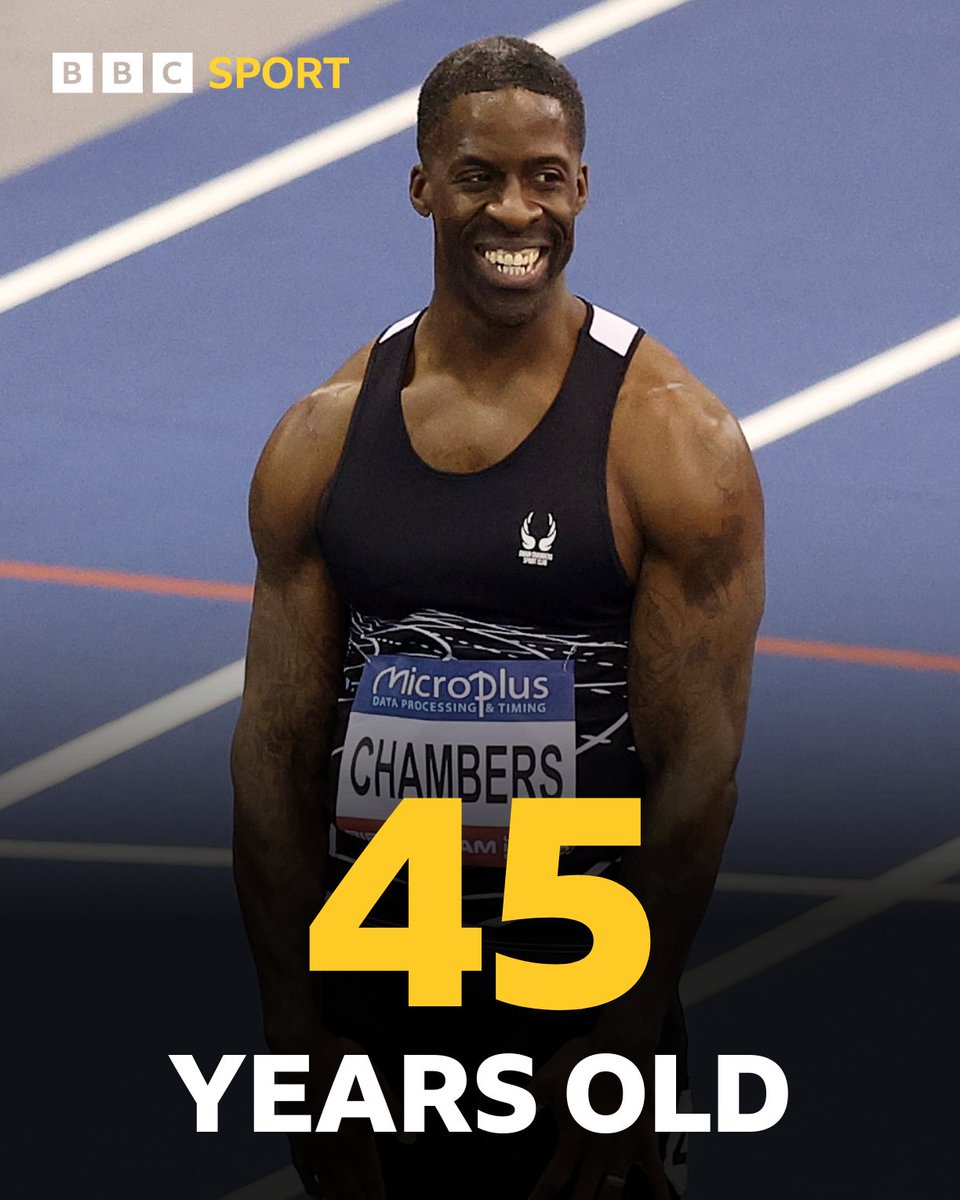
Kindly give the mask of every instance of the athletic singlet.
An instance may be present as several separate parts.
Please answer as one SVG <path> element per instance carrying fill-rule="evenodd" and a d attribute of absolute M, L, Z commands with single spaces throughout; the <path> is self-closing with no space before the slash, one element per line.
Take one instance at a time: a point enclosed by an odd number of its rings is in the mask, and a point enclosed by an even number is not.
<path fill-rule="evenodd" d="M 644 781 L 627 714 L 627 642 L 634 589 L 617 555 L 607 506 L 606 466 L 611 417 L 623 377 L 643 330 L 590 304 L 569 367 L 551 407 L 523 442 L 497 464 L 471 474 L 434 471 L 415 453 L 406 430 L 400 399 L 419 313 L 388 328 L 373 348 L 339 465 L 317 518 L 321 547 L 334 584 L 350 610 L 349 638 L 335 735 L 336 823 L 331 832 L 330 887 L 337 883 L 402 795 L 461 796 L 463 803 L 463 921 L 483 925 L 487 945 L 521 957 L 574 959 L 589 950 L 590 934 L 572 921 L 524 921 L 503 925 L 500 916 L 509 800 L 515 796 L 642 796 Z M 560 873 L 616 873 L 620 848 L 577 847 L 560 854 Z M 686 1093 L 686 1036 L 678 1000 L 666 1016 L 658 1052 L 679 1055 L 678 1076 Z M 659 1136 L 665 1171 L 679 1195 L 685 1190 L 686 1133 Z M 402 872 L 367 921 L 406 924 L 406 881 Z"/>
<path fill-rule="evenodd" d="M 372 351 L 340 460 L 317 520 L 321 546 L 333 583 L 351 611 L 333 760 L 337 783 L 336 822 L 331 841 L 334 884 L 402 796 L 460 796 L 463 802 L 464 921 L 494 924 L 499 913 L 510 800 L 516 796 L 640 796 L 644 784 L 627 717 L 627 642 L 633 589 L 616 552 L 606 499 L 606 461 L 612 412 L 628 363 L 644 331 L 605 310 L 590 305 L 559 394 L 535 428 L 508 456 L 486 469 L 464 474 L 436 471 L 416 455 L 404 423 L 400 395 L 420 313 L 398 322 L 381 335 Z M 620 852 L 614 847 L 564 847 L 560 873 L 613 871 Z M 401 876 L 375 911 L 375 919 L 405 921 L 405 881 Z"/>

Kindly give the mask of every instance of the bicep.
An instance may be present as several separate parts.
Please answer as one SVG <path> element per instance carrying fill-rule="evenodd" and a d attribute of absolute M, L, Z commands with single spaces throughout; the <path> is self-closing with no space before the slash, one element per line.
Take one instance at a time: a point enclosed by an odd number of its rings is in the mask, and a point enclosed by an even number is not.
<path fill-rule="evenodd" d="M 339 687 L 344 655 L 345 612 L 323 561 L 316 528 L 316 511 L 339 453 L 348 412 L 308 398 L 286 414 L 265 447 L 251 485 L 249 515 L 251 536 L 258 563 L 248 642 L 246 679 L 241 724 L 250 714 L 290 737 L 315 726 L 319 708 L 330 708 Z"/>
<path fill-rule="evenodd" d="M 251 529 L 258 562 L 248 640 L 244 692 L 235 746 L 283 771 L 297 765 L 315 774 L 325 769 L 344 661 L 346 614 L 322 559 L 313 524 L 314 501 L 308 496 L 292 498 L 279 488 L 264 487 L 259 497 L 256 479 L 251 499 Z"/>
<path fill-rule="evenodd" d="M 631 714 L 638 751 L 648 771 L 656 771 L 683 758 L 713 757 L 719 769 L 732 771 L 740 750 L 749 688 L 755 637 L 764 601 L 762 500 L 748 453 L 723 489 L 712 481 L 679 497 L 676 506 L 655 531 L 641 566 L 631 621 L 629 687 Z"/>

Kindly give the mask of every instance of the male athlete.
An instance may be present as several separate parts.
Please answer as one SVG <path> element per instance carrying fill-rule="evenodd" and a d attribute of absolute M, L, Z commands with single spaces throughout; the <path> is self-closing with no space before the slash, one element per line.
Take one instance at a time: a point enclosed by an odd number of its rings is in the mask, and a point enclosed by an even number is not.
<path fill-rule="evenodd" d="M 236 879 L 260 977 L 267 1038 L 275 1051 L 309 1053 L 313 1120 L 344 1053 L 368 1052 L 391 1094 L 400 1092 L 402 1053 L 448 1053 L 471 1067 L 489 1053 L 516 1052 L 532 1056 L 539 1117 L 525 1135 L 373 1136 L 367 1123 L 347 1120 L 337 1135 L 294 1135 L 294 1160 L 309 1194 L 335 1200 L 495 1196 L 500 1200 L 669 1198 L 682 1191 L 681 1155 L 653 1132 L 650 1114 L 622 1134 L 588 1134 L 567 1113 L 564 1089 L 571 1067 L 591 1053 L 625 1054 L 641 1068 L 651 1097 L 653 1052 L 684 1054 L 676 985 L 714 883 L 733 810 L 754 640 L 762 606 L 762 501 L 749 451 L 732 415 L 664 348 L 632 324 L 572 294 L 563 276 L 588 190 L 582 100 L 570 73 L 542 50 L 516 38 L 492 38 L 460 48 L 438 63 L 421 90 L 410 200 L 433 223 L 435 284 L 428 308 L 390 327 L 287 413 L 268 442 L 251 487 L 250 519 L 258 563 L 243 705 L 234 744 Z M 564 1013 L 506 1006 L 493 998 L 489 972 L 465 972 L 462 1008 L 407 1008 L 402 973 L 328 973 L 319 980 L 307 970 L 307 927 L 400 799 L 413 795 L 463 798 L 463 922 L 483 926 L 484 950 L 551 963 L 576 960 L 589 952 L 590 936 L 574 921 L 501 922 L 502 876 L 510 797 L 642 797 L 642 846 L 564 846 L 559 873 L 611 876 L 643 902 L 653 936 L 649 964 L 636 985 L 607 1005 Z M 369 923 L 406 924 L 407 877 L 388 886 Z"/>

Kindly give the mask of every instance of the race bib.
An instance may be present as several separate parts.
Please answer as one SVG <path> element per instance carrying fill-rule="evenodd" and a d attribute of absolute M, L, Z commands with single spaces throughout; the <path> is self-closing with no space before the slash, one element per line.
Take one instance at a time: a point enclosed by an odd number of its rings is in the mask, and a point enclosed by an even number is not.
<path fill-rule="evenodd" d="M 574 689 L 574 664 L 548 660 L 498 661 L 445 661 L 413 656 L 377 656 L 366 663 L 355 696 L 341 756 L 337 797 L 337 827 L 362 836 L 371 836 L 406 796 L 462 798 L 464 863 L 496 867 L 504 864 L 511 803 L 513 796 L 568 797 L 576 796 Z"/>

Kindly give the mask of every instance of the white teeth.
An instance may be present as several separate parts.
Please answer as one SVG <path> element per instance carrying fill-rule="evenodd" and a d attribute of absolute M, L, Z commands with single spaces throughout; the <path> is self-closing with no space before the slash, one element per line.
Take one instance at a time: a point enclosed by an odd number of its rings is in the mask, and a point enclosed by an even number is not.
<path fill-rule="evenodd" d="M 540 257 L 540 249 L 536 246 L 518 251 L 512 252 L 498 248 L 484 252 L 484 256 L 491 264 L 495 265 L 500 273 L 512 275 L 523 275 L 532 270 Z"/>

